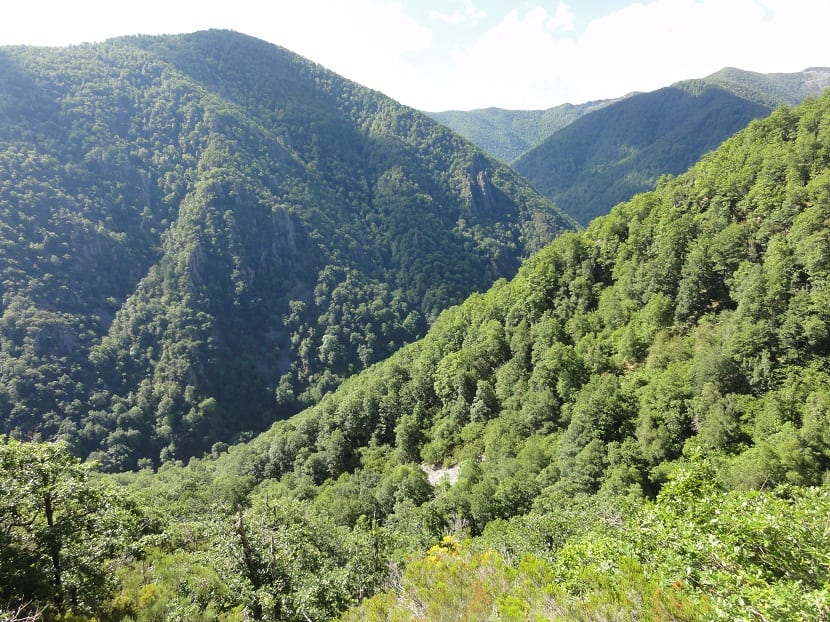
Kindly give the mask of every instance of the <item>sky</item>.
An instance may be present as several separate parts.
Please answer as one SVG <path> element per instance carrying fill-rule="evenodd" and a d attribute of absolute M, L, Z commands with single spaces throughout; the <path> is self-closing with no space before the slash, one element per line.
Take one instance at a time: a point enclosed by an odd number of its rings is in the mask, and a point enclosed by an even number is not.
<path fill-rule="evenodd" d="M 726 66 L 764 73 L 801 71 L 809 66 L 830 66 L 827 26 L 830 22 L 830 0 L 554 0 L 550 1 L 452 0 L 215 0 L 4 0 L 0 30 L 0 45 L 70 45 L 132 34 L 177 34 L 212 28 L 230 29 L 281 45 L 354 81 L 380 91 L 409 106 L 427 111 L 464 110 L 491 107 L 526 110 L 618 97 L 636 91 L 651 91 L 684 79 L 704 77 Z"/>

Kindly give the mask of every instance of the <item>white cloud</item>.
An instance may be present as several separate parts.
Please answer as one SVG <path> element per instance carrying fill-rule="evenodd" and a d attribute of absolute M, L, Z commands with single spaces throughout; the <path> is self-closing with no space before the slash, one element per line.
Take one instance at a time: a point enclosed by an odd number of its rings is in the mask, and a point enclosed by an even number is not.
<path fill-rule="evenodd" d="M 575 26 L 575 16 L 569 6 L 563 2 L 560 2 L 557 7 L 555 14 L 549 19 L 546 25 L 547 29 L 553 32 L 565 32 L 573 30 Z"/>
<path fill-rule="evenodd" d="M 89 40 L 97 41 L 114 36 L 139 33 L 150 34 L 187 32 L 207 28 L 233 29 L 283 45 L 297 52 L 328 60 L 347 59 L 370 62 L 367 53 L 395 58 L 429 46 L 432 32 L 406 15 L 403 3 L 380 0 L 306 0 L 302 2 L 245 0 L 223 3 L 200 0 L 147 0 L 114 3 L 110 0 L 28 0 L 4 9 L 4 17 L 0 24 L 0 44 L 17 43 L 61 45 Z"/>
<path fill-rule="evenodd" d="M 231 3 L 200 0 L 146 0 L 114 3 L 110 0 L 29 0 L 14 3 L 0 21 L 0 44 L 65 45 L 131 34 L 185 33 L 210 28 L 231 29 L 278 44 L 327 67 L 349 78 L 403 100 L 410 95 L 410 85 L 423 83 L 430 71 L 416 67 L 417 55 L 430 49 L 433 31 L 409 17 L 402 2 L 383 0 L 304 0 L 300 2 L 284 0 L 235 0 Z M 467 7 L 473 16 L 477 15 L 468 1 Z"/>
<path fill-rule="evenodd" d="M 806 64 L 830 61 L 823 32 L 830 16 L 830 5 L 824 0 L 701 0 L 659 0 L 646 4 L 635 4 L 592 22 L 575 44 L 577 53 L 562 75 L 586 99 L 619 95 L 631 90 L 652 90 L 681 79 L 701 77 L 727 66 L 763 72 L 801 70 Z"/>
<path fill-rule="evenodd" d="M 351 0 L 347 2 L 336 0 L 306 0 L 302 2 L 283 3 L 251 19 L 238 19 L 246 32 L 279 44 L 335 70 L 349 74 L 374 75 L 381 68 L 390 67 L 416 52 L 427 48 L 431 42 L 431 31 L 407 16 L 401 3 L 372 0 Z M 260 4 L 248 0 L 249 4 L 256 5 Z"/>
<path fill-rule="evenodd" d="M 63 45 L 100 41 L 113 37 L 134 34 L 180 33 L 212 27 L 221 28 L 231 28 L 221 14 L 219 6 L 192 0 L 145 0 L 141 2 L 113 2 L 109 0 L 29 0 L 25 2 L 9 2 L 9 7 L 3 6 L 3 18 L 0 22 L 0 44 Z"/>
<path fill-rule="evenodd" d="M 650 91 L 682 79 L 702 77 L 727 66 L 762 72 L 796 72 L 811 64 L 830 65 L 830 48 L 826 44 L 826 24 L 830 23 L 830 2 L 823 0 L 656 0 L 634 4 L 590 22 L 580 34 L 572 30 L 576 18 L 566 4 L 560 3 L 553 15 L 543 6 L 512 10 L 472 45 L 454 50 L 452 57 L 456 79 L 446 85 L 453 93 L 447 93 L 447 101 L 456 101 L 455 107 L 479 107 L 491 105 L 510 108 L 546 108 L 560 103 L 621 96 L 633 90 Z"/>
<path fill-rule="evenodd" d="M 446 13 L 434 10 L 429 14 L 432 19 L 452 25 L 458 25 L 467 21 L 467 17 L 463 12 L 458 11 L 451 13 Z"/>
<path fill-rule="evenodd" d="M 458 25 L 464 23 L 471 23 L 474 25 L 487 16 L 486 12 L 476 7 L 472 0 L 464 0 L 464 5 L 463 10 L 458 10 L 448 13 L 437 10 L 431 10 L 429 13 L 430 18 L 439 21 L 452 25 Z"/>
<path fill-rule="evenodd" d="M 361 83 L 380 90 L 410 105 L 429 110 L 494 106 L 517 108 L 545 108 L 567 101 L 576 102 L 622 95 L 632 90 L 652 90 L 681 79 L 704 76 L 728 65 L 761 72 L 798 71 L 809 65 L 830 65 L 830 47 L 826 43 L 826 26 L 830 21 L 830 0 L 643 0 L 601 17 L 579 30 L 574 27 L 585 22 L 584 3 L 544 0 L 505 4 L 501 15 L 493 15 L 497 2 L 429 0 L 235 0 L 231 3 L 206 0 L 132 0 L 116 3 L 110 0 L 31 0 L 7 3 L 0 25 L 0 44 L 62 45 L 137 33 L 152 34 L 186 32 L 207 28 L 230 28 L 282 45 Z"/>
<path fill-rule="evenodd" d="M 412 86 L 423 81 L 423 71 L 416 66 L 417 57 L 428 50 L 432 42 L 432 31 L 408 16 L 400 3 L 375 0 L 351 0 L 347 3 L 336 0 L 307 0 L 301 3 L 292 3 L 292 9 L 281 9 L 271 22 L 253 30 L 253 24 L 247 32 L 284 46 L 353 80 L 404 101 L 410 101 Z"/>
<path fill-rule="evenodd" d="M 551 15 L 544 7 L 536 6 L 524 12 L 513 9 L 500 22 L 485 33 L 471 47 L 453 49 L 452 58 L 456 78 L 450 86 L 453 90 L 452 97 L 460 108 L 480 107 L 487 105 L 516 108 L 527 108 L 538 107 L 537 90 L 556 74 L 551 68 L 568 44 L 556 38 L 551 28 L 561 28 L 562 21 L 556 19 L 557 14 Z"/>

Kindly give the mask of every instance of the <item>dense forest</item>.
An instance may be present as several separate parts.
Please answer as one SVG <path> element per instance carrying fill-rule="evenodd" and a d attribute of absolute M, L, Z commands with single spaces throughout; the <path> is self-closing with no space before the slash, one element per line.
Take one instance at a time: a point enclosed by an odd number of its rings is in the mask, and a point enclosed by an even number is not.
<path fill-rule="evenodd" d="M 428 115 L 466 138 L 503 162 L 512 162 L 520 156 L 543 142 L 552 135 L 588 113 L 614 103 L 619 100 L 610 99 L 577 104 L 563 104 L 544 110 L 510 110 L 498 108 L 490 108 L 465 111 L 457 111 L 427 112 Z"/>
<path fill-rule="evenodd" d="M 830 367 L 830 93 L 752 123 L 679 177 L 662 177 L 654 190 L 631 198 L 580 232 L 564 233 L 524 263 L 516 276 L 441 312 L 424 337 L 352 377 L 311 407 L 245 443 L 218 446 L 206 457 L 118 475 L 102 475 L 70 455 L 65 444 L 0 443 L 1 488 L 19 493 L 0 504 L 0 601 L 22 616 L 32 612 L 53 620 L 68 612 L 82 619 L 182 620 L 821 620 L 830 616 Z"/>
<path fill-rule="evenodd" d="M 542 111 L 516 111 L 492 109 L 430 113 L 434 117 L 497 157 L 514 165 L 537 189 L 584 225 L 635 194 L 652 188 L 661 175 L 681 173 L 712 149 L 754 119 L 766 116 L 778 105 L 796 105 L 806 97 L 817 95 L 830 86 L 830 68 L 812 68 L 789 74 L 764 74 L 727 68 L 701 79 L 687 80 L 650 93 L 633 93 L 617 100 L 604 100 L 575 106 L 567 104 Z"/>
<path fill-rule="evenodd" d="M 606 107 L 616 106 L 628 98 L 653 94 L 632 92 L 622 97 L 576 104 L 562 104 L 543 110 L 514 110 L 495 108 L 433 112 L 426 113 L 503 161 L 512 163 L 582 117 Z M 701 79 L 686 80 L 670 85 L 694 93 L 699 93 L 709 87 L 734 96 L 732 116 L 746 115 L 741 110 L 748 105 L 750 113 L 755 105 L 763 107 L 763 117 L 779 105 L 797 105 L 807 97 L 817 95 L 830 86 L 830 67 L 811 67 L 799 72 L 765 74 L 728 67 Z M 595 115 L 587 122 L 586 133 L 602 134 L 613 129 L 604 126 L 607 121 L 628 115 L 617 112 L 610 117 Z M 660 116 L 668 106 L 664 105 L 656 109 L 641 105 L 633 108 L 624 105 L 620 107 L 635 118 L 640 114 Z M 676 161 L 667 162 L 673 169 L 666 168 L 662 173 L 683 172 L 703 154 L 695 151 L 686 157 L 686 164 L 679 168 Z M 640 138 L 634 130 L 639 128 L 635 125 L 617 133 L 633 144 L 650 145 L 649 141 Z M 713 147 L 736 131 L 722 126 L 722 122 L 714 118 L 708 132 L 719 132 L 720 138 Z M 699 99 L 695 115 L 705 115 L 709 99 Z M 598 152 L 611 148 L 606 158 L 614 163 L 613 141 Z M 682 126 L 687 118 L 678 114 L 674 119 L 676 126 Z M 630 198 L 629 194 L 610 204 L 604 205 L 603 214 L 619 201 Z M 650 189 L 658 178 L 654 178 L 640 190 Z M 544 167 L 540 166 L 535 173 L 544 178 Z M 746 122 L 756 117 L 748 116 Z"/>
<path fill-rule="evenodd" d="M 555 197 L 584 225 L 595 217 L 606 213 L 617 203 L 653 186 L 661 174 L 676 174 L 685 170 L 707 152 L 754 119 L 768 115 L 772 109 L 713 87 L 695 93 L 676 85 L 650 93 L 632 96 L 571 124 L 516 160 L 515 167 L 544 194 Z"/>
<path fill-rule="evenodd" d="M 632 95 L 576 120 L 517 158 L 513 164 L 538 190 L 583 224 L 637 193 L 652 188 L 661 175 L 681 173 L 712 149 L 754 119 L 766 116 L 778 105 L 793 105 L 830 87 L 830 68 L 812 68 L 794 74 L 760 74 L 728 68 L 702 79 L 683 81 L 657 91 Z"/>
<path fill-rule="evenodd" d="M 93 458 L 106 470 L 133 469 L 206 454 L 215 444 L 239 441 L 314 403 L 346 378 L 422 335 L 442 309 L 515 273 L 521 261 L 573 224 L 515 173 L 431 119 L 273 45 L 232 32 L 212 31 L 169 37 L 132 37 L 67 48 L 0 48 L 0 432 L 22 440 L 63 440 L 74 455 Z"/>

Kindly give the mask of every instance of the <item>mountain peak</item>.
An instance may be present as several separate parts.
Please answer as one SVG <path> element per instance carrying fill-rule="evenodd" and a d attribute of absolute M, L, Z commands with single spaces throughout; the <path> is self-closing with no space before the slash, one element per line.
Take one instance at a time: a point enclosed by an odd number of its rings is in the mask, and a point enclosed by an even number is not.
<path fill-rule="evenodd" d="M 322 396 L 346 378 L 419 336 L 444 308 L 516 271 L 521 261 L 573 223 L 513 172 L 431 119 L 272 44 L 233 31 L 211 30 L 184 35 L 127 37 L 77 49 L 3 49 L 0 91 L 15 95 L 0 101 L 0 168 L 17 182 L 0 186 L 1 337 L 15 348 L 17 364 L 0 369 L 0 432 L 22 437 L 65 438 L 79 455 L 93 454 L 105 467 L 118 469 L 199 455 L 218 442 L 261 429 Z M 18 392 L 24 369 L 42 379 Z"/>

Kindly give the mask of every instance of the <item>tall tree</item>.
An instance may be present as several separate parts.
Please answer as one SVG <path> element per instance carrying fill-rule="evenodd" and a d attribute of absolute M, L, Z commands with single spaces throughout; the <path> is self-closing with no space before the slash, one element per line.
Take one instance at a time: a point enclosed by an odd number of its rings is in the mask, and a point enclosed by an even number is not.
<path fill-rule="evenodd" d="M 113 582 L 112 561 L 130 555 L 142 524 L 140 514 L 122 494 L 93 476 L 90 463 L 83 463 L 69 454 L 63 443 L 25 443 L 0 438 L 0 603 L 9 603 L 16 608 L 42 610 L 51 616 L 71 612 L 92 613 L 108 594 Z"/>

